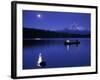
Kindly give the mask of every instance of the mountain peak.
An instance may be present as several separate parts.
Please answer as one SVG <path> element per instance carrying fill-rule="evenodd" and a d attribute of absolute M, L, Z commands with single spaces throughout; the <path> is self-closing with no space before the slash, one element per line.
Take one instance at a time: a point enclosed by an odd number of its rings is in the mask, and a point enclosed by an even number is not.
<path fill-rule="evenodd" d="M 75 22 L 74 22 L 69 26 L 68 30 L 72 30 L 79 31 L 84 31 L 86 29 L 82 26 L 81 26 Z"/>

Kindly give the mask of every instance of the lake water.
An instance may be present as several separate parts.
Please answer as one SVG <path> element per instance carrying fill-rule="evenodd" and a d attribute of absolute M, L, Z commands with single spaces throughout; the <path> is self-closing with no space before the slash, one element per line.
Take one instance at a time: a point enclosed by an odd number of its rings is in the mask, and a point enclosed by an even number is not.
<path fill-rule="evenodd" d="M 39 58 L 39 53 L 43 54 L 42 55 L 43 60 L 47 63 L 46 64 L 45 68 L 51 68 L 66 67 L 75 67 L 86 66 L 90 66 L 91 64 L 91 52 L 90 48 L 91 50 L 90 46 L 91 48 L 90 42 L 90 38 L 54 38 L 56 39 L 52 38 L 54 39 L 50 39 L 34 40 L 26 40 L 26 43 L 24 43 L 23 48 L 23 69 L 38 69 L 39 67 L 37 66 L 38 56 Z M 64 41 L 66 40 L 79 40 L 80 42 L 80 44 L 78 45 L 74 44 L 69 46 L 70 45 L 64 45 Z"/>

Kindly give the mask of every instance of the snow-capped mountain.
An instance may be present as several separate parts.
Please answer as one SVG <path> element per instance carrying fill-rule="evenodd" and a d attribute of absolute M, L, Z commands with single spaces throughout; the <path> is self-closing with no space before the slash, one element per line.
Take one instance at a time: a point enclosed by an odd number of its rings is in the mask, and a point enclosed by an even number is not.
<path fill-rule="evenodd" d="M 90 31 L 88 30 L 84 27 L 79 25 L 80 24 L 74 23 L 72 24 L 68 27 L 62 30 L 61 31 L 61 32 L 74 34 L 90 34 Z"/>
<path fill-rule="evenodd" d="M 78 25 L 77 23 L 74 23 L 70 25 L 68 29 L 71 30 L 75 30 L 80 31 L 87 30 L 82 26 Z"/>

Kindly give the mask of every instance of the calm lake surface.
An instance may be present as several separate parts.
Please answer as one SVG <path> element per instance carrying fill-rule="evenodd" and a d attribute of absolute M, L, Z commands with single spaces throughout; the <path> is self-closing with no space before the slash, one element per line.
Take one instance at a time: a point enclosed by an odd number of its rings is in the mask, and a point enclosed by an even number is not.
<path fill-rule="evenodd" d="M 46 62 L 46 67 L 44 68 L 50 68 L 65 67 L 75 67 L 86 66 L 90 66 L 91 64 L 91 54 L 90 50 L 91 52 L 90 47 L 91 47 L 90 42 L 90 38 L 54 38 L 56 39 L 52 38 L 54 39 L 50 39 L 34 40 L 26 40 L 23 46 L 23 69 L 36 69 L 38 68 L 37 63 L 39 55 L 40 52 L 42 55 L 43 60 Z M 78 45 L 74 44 L 69 46 L 70 45 L 64 45 L 64 41 L 66 40 L 79 40 L 80 42 L 80 44 Z"/>

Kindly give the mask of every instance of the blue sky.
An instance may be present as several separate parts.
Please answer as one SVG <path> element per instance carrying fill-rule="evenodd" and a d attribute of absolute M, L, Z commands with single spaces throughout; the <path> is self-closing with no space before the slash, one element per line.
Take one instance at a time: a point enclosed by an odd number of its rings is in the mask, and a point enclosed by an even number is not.
<path fill-rule="evenodd" d="M 23 10 L 23 27 L 26 28 L 31 28 L 40 29 L 49 30 L 53 30 L 57 31 L 58 30 L 62 30 L 67 28 L 70 29 L 68 28 L 72 29 L 76 27 L 73 27 L 76 25 L 77 26 L 79 30 L 85 29 L 86 30 L 90 30 L 90 25 L 91 27 L 90 22 L 91 24 L 90 20 L 91 22 L 91 15 L 88 13 L 77 13 L 61 12 L 56 12 L 40 11 L 35 11 L 27 10 Z M 70 28 L 71 27 L 73 28 Z"/>

